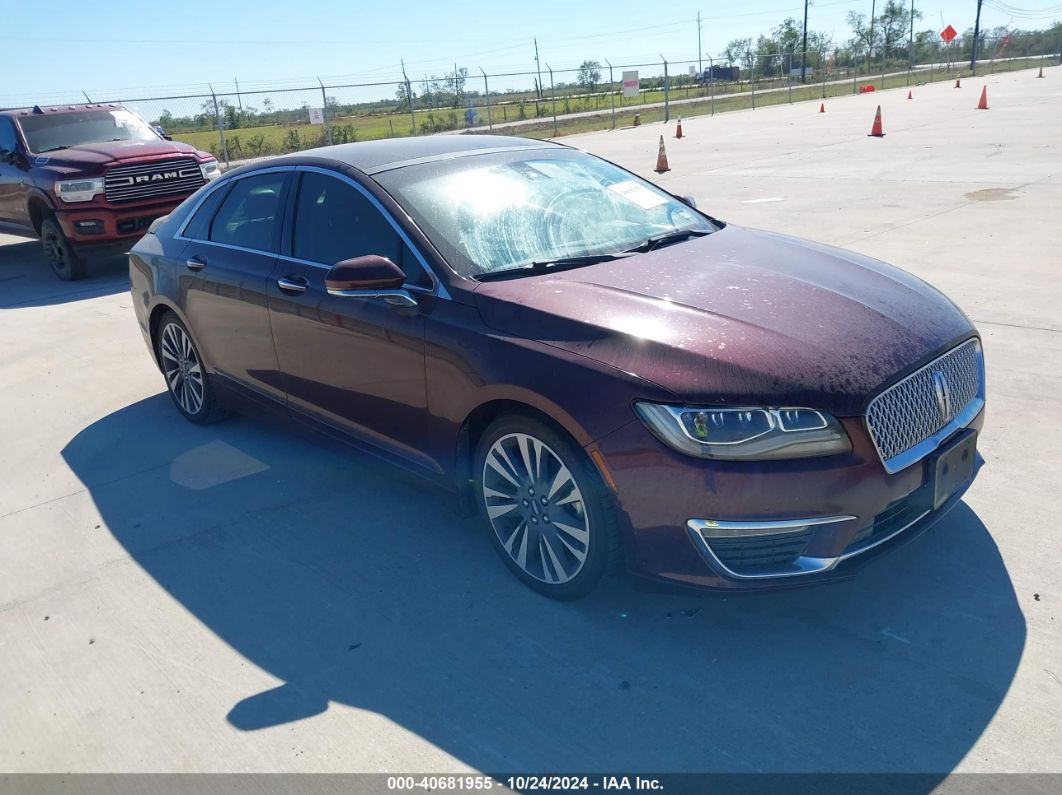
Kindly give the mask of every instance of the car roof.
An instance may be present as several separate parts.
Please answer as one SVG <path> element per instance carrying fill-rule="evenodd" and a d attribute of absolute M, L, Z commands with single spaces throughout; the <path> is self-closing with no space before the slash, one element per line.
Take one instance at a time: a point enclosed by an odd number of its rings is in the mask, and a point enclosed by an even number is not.
<path fill-rule="evenodd" d="M 94 103 L 90 104 L 62 105 L 40 105 L 24 108 L 14 108 L 0 109 L 0 115 L 14 117 L 40 115 L 50 115 L 97 110 L 125 110 L 122 105 L 115 103 Z"/>
<path fill-rule="evenodd" d="M 466 156 L 524 149 L 569 148 L 563 145 L 541 140 L 507 136 L 472 134 L 454 134 L 396 138 L 344 144 L 305 150 L 269 160 L 270 166 L 286 162 L 300 162 L 306 159 L 327 160 L 348 165 L 370 175 L 411 165 Z"/>

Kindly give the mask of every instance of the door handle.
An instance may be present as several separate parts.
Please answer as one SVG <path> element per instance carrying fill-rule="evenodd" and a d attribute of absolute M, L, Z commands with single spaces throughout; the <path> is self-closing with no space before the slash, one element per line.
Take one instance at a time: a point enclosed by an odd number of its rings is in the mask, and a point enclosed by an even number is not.
<path fill-rule="evenodd" d="M 192 271 L 201 271 L 207 264 L 206 258 L 199 255 L 194 255 L 186 260 L 186 267 Z"/>
<path fill-rule="evenodd" d="M 305 278 L 300 276 L 290 276 L 277 279 L 277 285 L 279 289 L 286 293 L 296 295 L 305 293 L 307 291 L 309 284 Z"/>

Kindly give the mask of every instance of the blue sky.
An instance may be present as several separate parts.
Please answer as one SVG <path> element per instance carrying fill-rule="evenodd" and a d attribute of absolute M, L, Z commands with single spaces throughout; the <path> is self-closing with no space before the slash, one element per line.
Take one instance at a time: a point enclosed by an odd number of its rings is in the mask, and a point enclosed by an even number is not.
<path fill-rule="evenodd" d="M 659 60 L 659 53 L 684 66 L 697 56 L 696 14 L 702 12 L 702 49 L 716 54 L 733 38 L 764 33 L 787 16 L 802 18 L 803 0 L 749 0 L 739 5 L 715 2 L 620 2 L 613 0 L 537 0 L 533 2 L 371 2 L 296 3 L 261 0 L 253 3 L 194 0 L 172 3 L 118 0 L 96 3 L 57 1 L 49 3 L 47 18 L 69 22 L 61 26 L 47 20 L 37 3 L 4 3 L 0 43 L 0 105 L 63 99 L 84 90 L 101 97 L 200 90 L 208 81 L 230 87 L 236 77 L 244 90 L 268 85 L 312 82 L 315 77 L 350 82 L 389 80 L 400 76 L 399 59 L 404 57 L 411 78 L 452 70 L 455 61 L 476 76 L 480 66 L 492 73 L 534 69 L 532 37 L 538 37 L 541 60 L 557 69 L 575 67 L 582 59 L 611 60 L 615 64 Z M 809 9 L 809 27 L 832 35 L 838 44 L 851 36 L 844 18 L 850 9 L 869 14 L 871 0 L 818 0 Z M 915 29 L 941 29 L 941 18 L 961 32 L 973 24 L 977 0 L 915 0 L 924 16 Z M 1009 23 L 1029 29 L 1050 25 L 1051 16 L 1014 17 L 985 5 L 981 25 L 990 28 Z M 1059 8 L 1060 0 L 1010 0 L 1009 6 L 1043 11 Z"/>

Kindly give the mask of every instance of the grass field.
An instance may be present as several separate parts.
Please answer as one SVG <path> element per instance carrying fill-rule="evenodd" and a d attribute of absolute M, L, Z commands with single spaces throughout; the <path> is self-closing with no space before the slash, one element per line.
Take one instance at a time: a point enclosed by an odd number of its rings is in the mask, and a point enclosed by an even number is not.
<path fill-rule="evenodd" d="M 873 84 L 878 90 L 923 82 L 949 80 L 972 76 L 969 68 L 937 69 L 898 74 L 833 75 L 827 83 L 787 84 L 784 78 L 756 81 L 754 97 L 749 83 L 717 84 L 713 90 L 706 86 L 681 86 L 670 90 L 670 100 L 698 100 L 671 106 L 670 117 L 699 115 L 853 94 L 859 85 Z M 550 97 L 536 105 L 533 99 L 513 102 L 507 94 L 492 105 L 489 116 L 498 132 L 542 138 L 606 129 L 612 126 L 612 96 L 602 95 L 556 96 L 556 126 L 553 119 L 554 102 Z M 236 160 L 277 154 L 328 144 L 324 127 L 307 124 L 271 125 L 226 130 L 229 160 Z M 329 119 L 333 144 L 410 135 L 411 123 L 409 113 L 377 113 Z M 644 106 L 665 101 L 663 90 L 644 91 L 639 98 L 615 97 L 615 126 L 629 126 L 637 113 L 642 123 L 664 120 L 664 109 Z M 416 109 L 415 120 L 418 134 L 464 128 L 465 109 Z M 217 130 L 189 132 L 174 131 L 174 138 L 223 157 Z M 980 65 L 981 74 L 1033 68 L 1040 62 L 1039 56 Z M 488 112 L 486 105 L 474 106 L 477 126 L 487 126 Z M 591 111 L 591 116 L 570 116 Z"/>

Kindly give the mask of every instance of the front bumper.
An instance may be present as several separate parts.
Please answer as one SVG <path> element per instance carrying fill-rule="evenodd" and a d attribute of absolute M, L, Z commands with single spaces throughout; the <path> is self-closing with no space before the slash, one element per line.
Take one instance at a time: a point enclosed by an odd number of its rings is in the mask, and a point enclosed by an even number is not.
<path fill-rule="evenodd" d="M 679 584 L 719 590 L 764 589 L 805 585 L 850 577 L 862 562 L 923 532 L 942 518 L 961 498 L 973 479 L 960 486 L 948 500 L 934 509 L 929 458 L 892 475 L 885 470 L 860 419 L 844 419 L 843 423 L 854 445 L 851 453 L 823 458 L 768 462 L 732 462 L 691 459 L 666 449 L 637 421 L 598 441 L 596 445 L 614 482 L 625 525 L 625 549 L 628 567 L 636 574 Z M 983 424 L 983 410 L 966 427 L 979 431 Z M 973 474 L 983 462 L 977 456 Z"/>
<path fill-rule="evenodd" d="M 63 205 L 56 209 L 55 215 L 66 237 L 77 246 L 107 245 L 139 238 L 145 234 L 152 221 L 169 213 L 192 193 L 183 193 L 167 196 L 162 200 L 147 202 L 133 202 L 118 205 L 87 201 L 84 205 Z"/>

